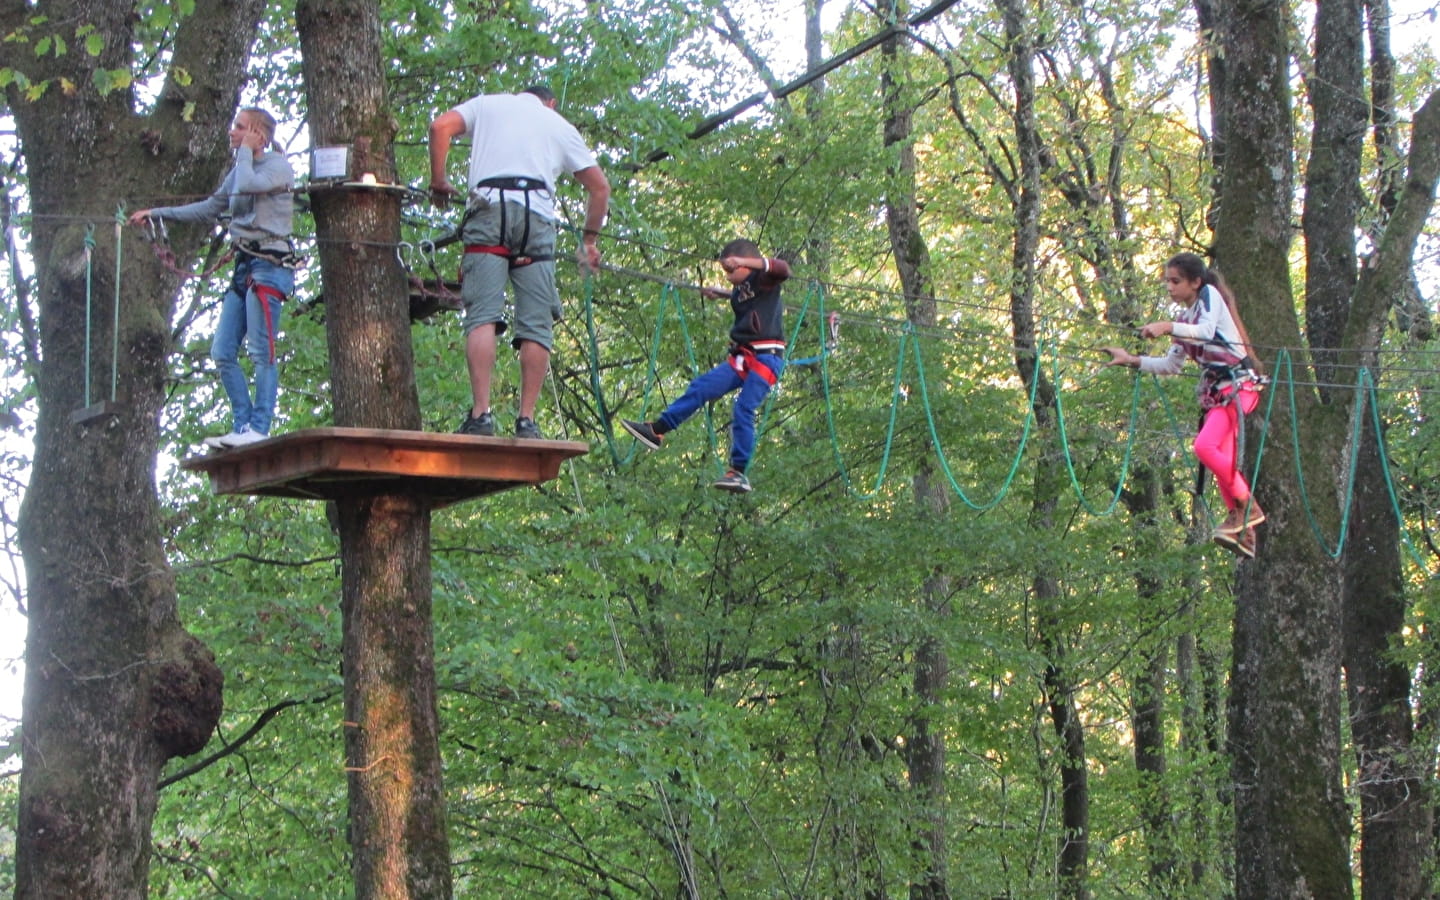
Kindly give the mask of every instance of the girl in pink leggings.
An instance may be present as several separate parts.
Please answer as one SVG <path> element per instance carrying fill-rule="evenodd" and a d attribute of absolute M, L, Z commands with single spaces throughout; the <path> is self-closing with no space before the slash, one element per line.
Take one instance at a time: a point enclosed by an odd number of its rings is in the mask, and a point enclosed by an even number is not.
<path fill-rule="evenodd" d="M 1265 514 L 1252 495 L 1237 454 L 1240 419 L 1255 410 L 1264 380 L 1250 351 L 1250 343 L 1233 296 L 1221 277 L 1196 254 L 1183 252 L 1166 262 L 1165 283 L 1172 301 L 1186 308 L 1174 321 L 1155 321 L 1142 327 L 1139 334 L 1146 339 L 1169 334 L 1173 342 L 1168 352 L 1160 356 L 1139 356 L 1118 347 L 1104 347 L 1111 357 L 1108 365 L 1128 366 L 1148 373 L 1172 375 L 1180 372 L 1187 357 L 1203 366 L 1198 392 L 1204 419 L 1193 445 L 1197 458 L 1212 473 L 1229 514 L 1215 531 L 1212 539 L 1239 555 L 1254 558 L 1256 545 L 1255 526 L 1265 521 Z"/>

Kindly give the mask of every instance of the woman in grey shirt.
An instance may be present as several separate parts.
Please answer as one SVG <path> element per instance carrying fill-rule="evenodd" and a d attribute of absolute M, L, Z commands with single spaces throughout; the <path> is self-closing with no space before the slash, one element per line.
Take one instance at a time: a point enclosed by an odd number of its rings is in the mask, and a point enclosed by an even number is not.
<path fill-rule="evenodd" d="M 236 262 L 231 281 L 222 301 L 211 353 L 231 407 L 232 425 L 230 433 L 205 439 L 205 445 L 217 450 L 262 441 L 271 431 L 278 393 L 275 341 L 283 301 L 293 290 L 296 258 L 291 245 L 294 173 L 285 154 L 274 144 L 275 120 L 266 111 L 252 107 L 239 110 L 228 134 L 235 161 L 216 191 L 209 197 L 191 204 L 138 210 L 128 220 L 137 226 L 152 218 L 209 225 L 225 219 L 234 244 Z M 253 367 L 253 391 L 237 358 L 242 343 Z"/>

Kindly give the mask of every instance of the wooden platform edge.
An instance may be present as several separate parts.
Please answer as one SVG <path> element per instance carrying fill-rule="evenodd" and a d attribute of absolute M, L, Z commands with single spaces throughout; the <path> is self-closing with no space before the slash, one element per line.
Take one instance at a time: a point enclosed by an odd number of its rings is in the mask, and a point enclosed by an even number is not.
<path fill-rule="evenodd" d="M 506 489 L 539 484 L 556 477 L 563 461 L 589 452 L 584 442 L 474 436 L 414 431 L 331 426 L 295 431 L 236 448 L 209 452 L 181 460 L 181 468 L 207 474 L 216 493 L 273 496 L 325 500 L 384 494 L 423 494 L 437 507 Z"/>

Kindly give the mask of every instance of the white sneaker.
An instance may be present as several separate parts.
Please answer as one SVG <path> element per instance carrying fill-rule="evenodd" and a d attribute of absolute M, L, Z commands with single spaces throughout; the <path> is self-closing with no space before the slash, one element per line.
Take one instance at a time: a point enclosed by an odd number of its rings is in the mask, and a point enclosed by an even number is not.
<path fill-rule="evenodd" d="M 220 437 L 221 446 L 228 448 L 234 448 L 259 442 L 267 439 L 268 435 L 258 432 L 246 426 L 239 431 Z"/>
<path fill-rule="evenodd" d="M 207 448 L 214 450 L 226 449 L 233 445 L 230 442 L 238 436 L 238 432 L 232 432 L 228 434 L 216 436 L 209 436 L 203 439 L 203 445 Z"/>

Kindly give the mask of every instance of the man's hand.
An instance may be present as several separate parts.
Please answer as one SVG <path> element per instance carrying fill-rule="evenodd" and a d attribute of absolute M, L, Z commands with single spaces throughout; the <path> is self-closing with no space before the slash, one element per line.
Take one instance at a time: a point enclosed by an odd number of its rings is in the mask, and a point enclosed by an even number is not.
<path fill-rule="evenodd" d="M 447 180 L 431 181 L 429 188 L 429 192 L 433 204 L 441 207 L 450 205 L 459 192 Z"/>
<path fill-rule="evenodd" d="M 587 236 L 577 250 L 577 262 L 586 274 L 598 273 L 601 267 L 601 253 L 598 247 L 594 236 Z"/>

